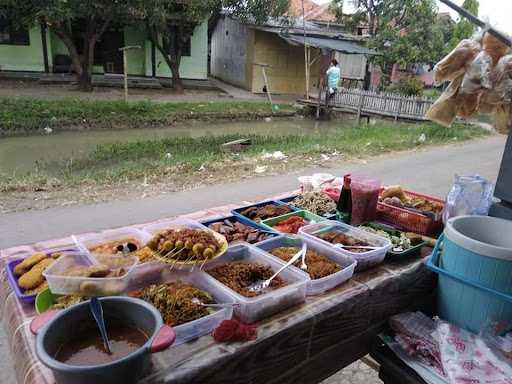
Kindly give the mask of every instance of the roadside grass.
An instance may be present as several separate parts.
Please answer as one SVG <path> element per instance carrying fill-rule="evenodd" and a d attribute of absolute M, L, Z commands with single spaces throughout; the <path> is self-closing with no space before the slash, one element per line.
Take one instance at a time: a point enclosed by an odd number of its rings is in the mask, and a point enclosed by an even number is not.
<path fill-rule="evenodd" d="M 199 173 L 201 168 L 221 170 L 227 172 L 242 164 L 252 163 L 249 173 L 253 172 L 255 163 L 263 162 L 260 158 L 263 152 L 282 151 L 300 166 L 306 166 L 311 159 L 320 158 L 321 154 L 331 155 L 335 152 L 346 157 L 365 157 L 393 151 L 412 149 L 425 146 L 451 143 L 489 135 L 488 131 L 475 125 L 463 124 L 455 124 L 450 129 L 431 123 L 413 124 L 379 122 L 375 125 L 363 125 L 359 127 L 346 127 L 303 135 L 272 136 L 244 135 L 212 136 L 197 138 L 172 138 L 105 145 L 100 145 L 86 158 L 78 160 L 66 159 L 56 163 L 39 164 L 37 169 L 27 175 L 0 175 L 0 191 L 34 190 L 39 187 L 54 188 L 90 183 L 104 185 L 138 179 L 143 177 L 164 178 L 172 178 L 178 181 Z M 241 153 L 225 153 L 221 147 L 222 143 L 248 137 L 252 143 L 246 151 Z M 419 140 L 424 133 L 426 140 Z"/>
<path fill-rule="evenodd" d="M 427 88 L 422 91 L 422 95 L 426 97 L 438 98 L 441 94 L 442 92 L 440 89 L 436 88 Z"/>
<path fill-rule="evenodd" d="M 179 121 L 195 119 L 233 118 L 246 119 L 270 115 L 271 111 L 269 104 L 265 102 L 255 101 L 244 101 L 176 102 L 131 101 L 127 103 L 121 100 L 84 100 L 73 98 L 68 98 L 57 100 L 46 100 L 23 97 L 15 98 L 0 98 L 0 135 L 5 135 L 31 132 L 48 128 L 59 130 L 68 129 L 102 129 L 125 128 L 139 128 L 147 126 L 167 126 Z M 287 114 L 295 112 L 295 108 L 288 104 L 277 104 L 276 114 Z"/>

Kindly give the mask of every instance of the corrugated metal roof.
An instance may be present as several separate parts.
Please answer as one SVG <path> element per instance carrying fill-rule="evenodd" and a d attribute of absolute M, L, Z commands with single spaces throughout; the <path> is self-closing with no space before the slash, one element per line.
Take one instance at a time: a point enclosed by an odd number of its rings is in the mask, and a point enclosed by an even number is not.
<path fill-rule="evenodd" d="M 329 38 L 312 37 L 308 36 L 306 39 L 308 45 L 314 47 L 319 48 L 323 50 L 330 51 L 332 50 L 348 54 L 378 55 L 380 54 L 372 49 L 363 46 L 351 41 Z M 297 35 L 286 35 L 280 34 L 279 36 L 292 45 L 304 45 L 304 37 Z"/>

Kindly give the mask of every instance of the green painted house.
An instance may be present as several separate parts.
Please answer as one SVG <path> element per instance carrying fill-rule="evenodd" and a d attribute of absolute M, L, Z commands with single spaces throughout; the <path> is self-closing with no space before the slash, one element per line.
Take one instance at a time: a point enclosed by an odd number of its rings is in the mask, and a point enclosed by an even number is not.
<path fill-rule="evenodd" d="M 71 62 L 66 48 L 60 39 L 43 26 L 37 26 L 24 30 L 15 30 L 8 20 L 0 19 L 0 71 L 15 71 L 49 73 L 67 73 L 71 71 Z M 94 74 L 123 73 L 122 53 L 118 49 L 124 46 L 140 46 L 141 48 L 128 51 L 128 74 L 134 76 L 157 77 L 171 77 L 171 72 L 160 53 L 146 37 L 144 32 L 133 27 L 108 30 L 97 44 L 95 52 Z M 193 35 L 185 47 L 180 68 L 180 75 L 184 79 L 206 80 L 208 63 L 208 26 L 206 21 L 195 28 Z"/>

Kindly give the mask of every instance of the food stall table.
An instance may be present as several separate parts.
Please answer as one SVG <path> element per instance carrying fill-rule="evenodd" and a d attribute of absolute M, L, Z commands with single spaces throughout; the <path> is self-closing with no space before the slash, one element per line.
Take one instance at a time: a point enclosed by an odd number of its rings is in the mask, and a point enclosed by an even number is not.
<path fill-rule="evenodd" d="M 148 383 L 253 383 L 317 383 L 369 353 L 376 335 L 385 328 L 389 317 L 400 312 L 430 308 L 435 299 L 436 276 L 425 268 L 424 261 L 430 250 L 424 248 L 423 253 L 415 258 L 396 263 L 386 262 L 365 272 L 356 273 L 352 279 L 340 286 L 320 296 L 308 297 L 304 304 L 289 309 L 257 323 L 258 337 L 256 341 L 241 343 L 216 343 L 210 335 L 153 355 L 152 369 L 141 382 Z M 48 384 L 54 382 L 51 371 L 41 364 L 35 355 L 34 346 L 35 337 L 31 333 L 29 328 L 30 322 L 35 313 L 33 305 L 23 304 L 17 299 L 8 283 L 4 269 L 5 262 L 23 251 L 72 243 L 71 237 L 28 246 L 17 247 L 0 251 L 0 309 L 9 344 L 18 382 L 25 384 Z M 191 214 L 185 217 L 198 220 L 226 214 L 235 206 L 227 206 Z"/>
<path fill-rule="evenodd" d="M 371 349 L 371 356 L 380 364 L 379 377 L 385 384 L 427 384 L 414 370 L 406 365 L 385 343 L 378 339 Z"/>

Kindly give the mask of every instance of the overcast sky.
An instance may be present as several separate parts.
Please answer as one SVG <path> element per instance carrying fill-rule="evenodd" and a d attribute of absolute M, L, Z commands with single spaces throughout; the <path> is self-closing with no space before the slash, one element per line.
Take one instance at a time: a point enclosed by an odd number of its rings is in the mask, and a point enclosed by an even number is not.
<path fill-rule="evenodd" d="M 493 26 L 497 27 L 507 33 L 512 34 L 512 0 L 479 0 L 480 4 L 480 11 L 479 16 L 486 21 L 490 22 Z M 440 4 L 437 0 L 439 4 L 440 10 L 441 12 L 447 11 L 448 9 L 444 4 Z M 460 6 L 464 0 L 451 0 Z M 331 0 L 313 0 L 318 3 L 325 3 Z M 458 17 L 455 13 L 451 13 L 455 19 Z M 351 2 L 346 0 L 346 4 Z"/>

